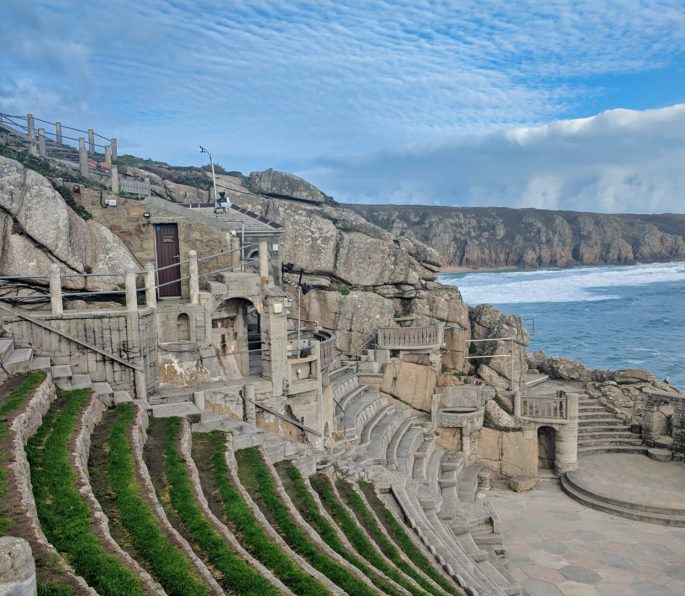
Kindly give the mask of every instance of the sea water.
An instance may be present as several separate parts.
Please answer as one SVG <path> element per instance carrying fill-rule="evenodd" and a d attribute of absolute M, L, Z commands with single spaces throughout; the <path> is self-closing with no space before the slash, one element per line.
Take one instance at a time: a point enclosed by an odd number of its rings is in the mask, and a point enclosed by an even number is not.
<path fill-rule="evenodd" d="M 542 349 L 549 355 L 558 355 L 578 360 L 587 367 L 604 369 L 639 368 L 649 370 L 660 380 L 669 375 L 671 384 L 685 390 L 685 263 L 643 264 L 631 266 L 609 266 L 554 270 L 483 272 L 443 275 L 440 282 L 458 286 L 465 301 L 470 305 L 489 303 L 506 313 L 520 316 L 531 334 L 530 351 Z"/>

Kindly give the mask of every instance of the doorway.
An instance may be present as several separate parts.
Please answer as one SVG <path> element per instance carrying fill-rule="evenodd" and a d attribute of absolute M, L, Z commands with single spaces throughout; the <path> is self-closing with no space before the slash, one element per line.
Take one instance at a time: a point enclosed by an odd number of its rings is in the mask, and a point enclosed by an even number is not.
<path fill-rule="evenodd" d="M 177 224 L 173 223 L 171 224 L 155 224 L 155 231 L 157 269 L 162 269 L 157 272 L 158 294 L 158 298 L 177 297 L 181 296 L 181 277 L 178 229 Z"/>
<path fill-rule="evenodd" d="M 556 431 L 552 427 L 546 426 L 542 426 L 537 430 L 538 442 L 538 469 L 543 469 L 550 470 L 554 469 L 555 463 L 556 441 Z"/>

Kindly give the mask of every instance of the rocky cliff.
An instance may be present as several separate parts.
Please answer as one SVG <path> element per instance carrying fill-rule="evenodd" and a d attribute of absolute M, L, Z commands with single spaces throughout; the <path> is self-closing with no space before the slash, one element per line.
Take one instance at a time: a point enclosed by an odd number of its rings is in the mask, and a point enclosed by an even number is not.
<path fill-rule="evenodd" d="M 403 237 L 420 239 L 439 253 L 442 265 L 469 268 L 492 268 L 511 267 L 522 268 L 557 267 L 679 260 L 685 259 L 685 214 L 647 215 L 617 214 L 602 214 L 530 209 L 440 207 L 380 205 L 347 205 L 348 208 L 388 231 L 393 231 Z"/>

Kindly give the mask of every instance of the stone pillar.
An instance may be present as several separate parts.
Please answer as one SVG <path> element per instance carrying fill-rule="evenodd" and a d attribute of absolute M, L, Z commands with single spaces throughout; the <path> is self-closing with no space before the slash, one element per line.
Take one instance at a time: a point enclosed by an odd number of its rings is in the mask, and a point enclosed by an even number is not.
<path fill-rule="evenodd" d="M 43 157 L 46 155 L 46 147 L 45 128 L 38 128 L 38 151 L 40 156 Z"/>
<path fill-rule="evenodd" d="M 259 241 L 259 274 L 262 279 L 269 277 L 269 264 L 268 245 L 266 241 Z"/>
<path fill-rule="evenodd" d="M 515 390 L 513 393 L 513 413 L 514 417 L 520 417 L 522 408 L 522 396 L 520 390 Z"/>
<path fill-rule="evenodd" d="M 111 190 L 113 194 L 117 194 L 119 192 L 118 171 L 118 166 L 112 164 L 111 173 Z"/>
<path fill-rule="evenodd" d="M 107 145 L 105 148 L 104 159 L 105 162 L 110 164 L 112 163 L 111 152 L 111 146 Z"/>
<path fill-rule="evenodd" d="M 197 253 L 194 249 L 188 252 L 189 266 L 189 280 L 190 302 L 192 304 L 199 304 L 199 277 L 198 268 Z"/>
<path fill-rule="evenodd" d="M 153 262 L 148 262 L 145 266 L 145 286 L 146 306 L 149 307 L 156 308 L 157 300 L 155 282 L 155 268 Z"/>
<path fill-rule="evenodd" d="M 240 264 L 240 240 L 234 235 L 231 240 L 231 261 L 230 265 L 233 271 L 237 270 Z"/>
<path fill-rule="evenodd" d="M 201 411 L 205 410 L 205 391 L 199 391 L 197 392 L 193 392 L 193 401 L 196 407 Z"/>
<path fill-rule="evenodd" d="M 50 292 L 51 308 L 52 314 L 58 315 L 63 313 L 63 305 L 61 284 L 60 271 L 59 265 L 53 263 L 50 267 L 49 282 Z"/>
<path fill-rule="evenodd" d="M 287 346 L 288 342 L 287 331 L 287 321 L 284 302 L 286 296 L 269 296 L 261 314 L 261 339 L 266 348 L 262 350 L 262 364 L 263 370 L 262 375 L 272 381 L 274 397 L 279 397 L 283 395 L 284 383 L 287 379 Z M 275 407 L 282 404 L 274 404 Z"/>
<path fill-rule="evenodd" d="M 256 426 L 256 408 L 254 403 L 256 398 L 255 393 L 255 388 L 254 384 L 246 384 L 243 388 L 244 414 L 244 421 Z"/>
<path fill-rule="evenodd" d="M 88 175 L 88 160 L 86 152 L 85 143 L 85 139 L 81 136 L 79 139 L 79 156 L 80 174 L 85 177 L 89 176 Z"/>
<path fill-rule="evenodd" d="M 35 123 L 33 115 L 29 113 L 28 115 L 27 113 L 27 133 L 30 140 L 30 141 L 34 141 L 35 139 Z"/>
<path fill-rule="evenodd" d="M 567 405 L 567 423 L 557 430 L 555 440 L 555 468 L 559 474 L 577 470 L 579 466 L 577 459 L 578 427 L 578 394 L 574 393 L 566 393 Z"/>
<path fill-rule="evenodd" d="M 62 126 L 60 122 L 56 122 L 55 125 L 55 139 L 56 143 L 61 144 L 62 144 Z"/>
<path fill-rule="evenodd" d="M 37 585 L 35 564 L 29 543 L 25 539 L 9 536 L 0 537 L 0 594 L 16 596 L 35 596 L 37 592 Z"/>
<path fill-rule="evenodd" d="M 94 133 L 93 129 L 88 129 L 88 155 L 92 157 L 92 155 L 93 157 L 95 152 Z"/>
<path fill-rule="evenodd" d="M 112 160 L 116 161 L 118 155 L 117 150 L 117 139 L 115 138 L 111 138 L 110 141 L 111 150 Z"/>
<path fill-rule="evenodd" d="M 124 278 L 126 298 L 126 304 L 128 312 L 134 312 L 138 311 L 136 285 L 136 273 L 135 268 L 130 264 L 126 269 Z"/>

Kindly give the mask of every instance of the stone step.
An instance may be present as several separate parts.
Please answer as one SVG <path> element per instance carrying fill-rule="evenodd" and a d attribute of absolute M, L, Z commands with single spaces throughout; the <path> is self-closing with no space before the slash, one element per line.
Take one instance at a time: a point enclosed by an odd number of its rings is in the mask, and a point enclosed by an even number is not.
<path fill-rule="evenodd" d="M 628 440 L 638 438 L 639 440 L 639 435 L 637 435 L 628 431 L 618 429 L 613 433 L 610 429 L 606 432 L 600 430 L 591 432 L 578 432 L 578 442 L 589 440 L 600 439 L 621 440 Z"/>
<path fill-rule="evenodd" d="M 129 403 L 133 401 L 130 395 L 127 391 L 113 391 L 113 401 L 114 405 L 118 405 L 124 403 Z"/>
<path fill-rule="evenodd" d="M 607 409 L 600 405 L 592 405 L 590 406 L 583 406 L 579 407 L 579 415 L 582 416 L 587 413 L 591 413 L 600 412 L 607 413 Z"/>
<path fill-rule="evenodd" d="M 14 348 L 14 343 L 13 339 L 2 338 L 0 341 L 0 364 L 4 363 L 7 357 L 13 352 Z"/>
<path fill-rule="evenodd" d="M 157 418 L 174 417 L 183 417 L 195 414 L 200 414 L 200 410 L 196 407 L 194 403 L 188 402 L 181 402 L 183 403 L 164 404 L 153 406 L 151 408 L 153 417 Z"/>
<path fill-rule="evenodd" d="M 41 370 L 49 372 L 51 368 L 51 360 L 49 356 L 42 356 L 38 357 L 34 356 L 31 363 L 31 370 Z"/>
<path fill-rule="evenodd" d="M 92 388 L 93 385 L 90 376 L 86 374 L 76 374 L 71 377 L 70 385 L 72 389 L 83 389 Z"/>
<path fill-rule="evenodd" d="M 583 422 L 582 421 L 598 419 L 604 419 L 611 415 L 605 410 L 603 409 L 595 412 L 579 412 L 579 421 Z"/>
<path fill-rule="evenodd" d="M 642 446 L 642 440 L 638 438 L 626 439 L 606 439 L 578 440 L 578 448 L 604 446 Z"/>
<path fill-rule="evenodd" d="M 6 371 L 10 374 L 14 374 L 22 372 L 26 372 L 30 370 L 33 353 L 33 348 L 21 348 L 19 349 L 14 349 L 6 358 L 3 364 Z"/>
<path fill-rule="evenodd" d="M 562 490 L 571 497 L 588 507 L 634 520 L 676 527 L 685 527 L 685 509 L 664 508 L 614 499 L 594 493 L 588 488 L 580 484 L 567 474 L 560 476 Z"/>
<path fill-rule="evenodd" d="M 55 380 L 63 378 L 71 378 L 72 374 L 72 370 L 70 366 L 66 365 L 57 365 L 52 367 L 50 372 L 53 379 Z"/>
<path fill-rule="evenodd" d="M 669 436 L 661 436 L 657 438 L 654 444 L 655 448 L 663 449 L 667 449 L 671 450 L 673 445 L 673 438 Z"/>
<path fill-rule="evenodd" d="M 601 453 L 635 453 L 646 454 L 647 450 L 647 447 L 638 445 L 632 446 L 611 446 L 579 447 L 577 451 L 578 456 L 587 455 L 591 455 Z"/>
<path fill-rule="evenodd" d="M 629 428 L 628 426 L 622 423 L 619 419 L 606 416 L 602 418 L 584 419 L 579 419 L 579 427 L 588 426 L 621 426 L 619 427 Z"/>
<path fill-rule="evenodd" d="M 474 502 L 478 486 L 478 475 L 482 468 L 482 464 L 473 464 L 465 469 L 460 476 L 458 489 L 459 499 L 464 502 Z"/>
<path fill-rule="evenodd" d="M 670 462 L 673 457 L 673 453 L 670 449 L 656 448 L 651 448 L 647 450 L 647 456 L 651 459 L 660 462 Z"/>

